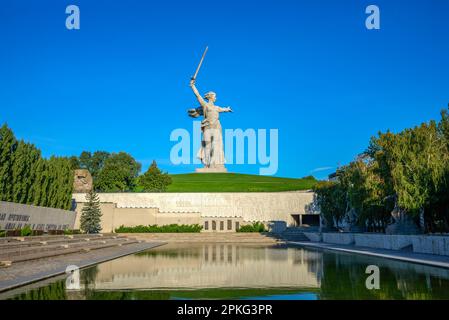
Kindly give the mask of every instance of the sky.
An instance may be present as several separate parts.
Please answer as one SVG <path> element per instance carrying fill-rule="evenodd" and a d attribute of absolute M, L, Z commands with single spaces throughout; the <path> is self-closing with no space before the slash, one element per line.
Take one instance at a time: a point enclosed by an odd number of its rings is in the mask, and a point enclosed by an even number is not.
<path fill-rule="evenodd" d="M 275 176 L 299 178 L 310 174 L 323 179 L 339 166 L 346 164 L 366 149 L 371 136 L 388 129 L 395 132 L 439 117 L 439 112 L 449 104 L 449 0 L 340 0 L 227 0 L 215 1 L 63 0 L 0 0 L 0 124 L 7 122 L 18 138 L 34 143 L 46 157 L 79 155 L 83 151 L 129 152 L 141 163 L 144 171 L 154 158 L 163 170 L 173 173 L 191 173 L 197 165 L 174 165 L 170 160 L 170 150 L 176 144 L 169 139 L 173 129 L 182 128 L 192 131 L 192 118 L 187 117 L 187 109 L 199 106 L 188 85 L 205 47 L 210 47 L 197 80 L 197 86 L 201 93 L 212 90 L 217 93 L 217 105 L 233 107 L 234 113 L 221 115 L 222 127 L 234 129 L 278 129 L 278 169 Z M 376 4 L 380 10 L 380 31 L 365 28 L 366 6 Z M 66 29 L 66 7 L 72 4 L 80 8 L 80 30 Z M 259 174 L 260 165 L 227 165 L 230 172 Z"/>

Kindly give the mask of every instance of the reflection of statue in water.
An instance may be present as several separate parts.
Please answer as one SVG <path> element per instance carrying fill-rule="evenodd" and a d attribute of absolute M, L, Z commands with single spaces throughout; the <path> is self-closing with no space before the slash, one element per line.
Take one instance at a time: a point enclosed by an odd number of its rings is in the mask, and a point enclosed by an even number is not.
<path fill-rule="evenodd" d="M 205 52 L 195 75 L 190 81 L 190 85 L 201 106 L 199 108 L 188 110 L 189 116 L 196 118 L 202 115 L 204 118 L 201 123 L 202 137 L 202 144 L 197 156 L 199 157 L 206 168 L 197 169 L 197 172 L 227 172 L 224 166 L 225 160 L 223 144 L 222 129 L 219 119 L 219 114 L 222 112 L 232 112 L 232 108 L 228 107 L 223 108 L 215 105 L 216 95 L 214 92 L 209 92 L 205 94 L 203 98 L 198 91 L 195 85 L 195 79 L 204 58 L 207 48 Z"/>

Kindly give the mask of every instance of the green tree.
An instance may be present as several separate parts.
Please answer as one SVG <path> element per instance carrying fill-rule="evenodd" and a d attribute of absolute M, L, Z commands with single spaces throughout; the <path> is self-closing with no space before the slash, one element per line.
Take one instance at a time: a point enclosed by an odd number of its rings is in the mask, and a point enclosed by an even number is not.
<path fill-rule="evenodd" d="M 438 126 L 434 120 L 429 123 L 424 123 L 417 127 L 411 129 L 407 129 L 395 135 L 389 132 L 385 134 L 379 134 L 378 138 L 372 140 L 371 151 L 379 163 L 380 173 L 384 181 L 391 185 L 386 187 L 392 194 L 397 196 L 397 203 L 403 215 L 407 214 L 411 217 L 417 217 L 431 202 L 435 194 L 440 190 L 448 164 L 448 155 L 447 145 L 443 137 L 438 130 Z"/>
<path fill-rule="evenodd" d="M 346 192 L 342 186 L 339 182 L 331 181 L 321 181 L 316 184 L 314 188 L 315 196 L 315 201 L 317 205 L 320 209 L 321 215 L 327 227 L 332 228 L 340 223 L 345 215 L 347 203 L 346 202 Z"/>
<path fill-rule="evenodd" d="M 12 201 L 13 199 L 12 169 L 14 158 L 14 153 L 17 148 L 17 142 L 11 129 L 5 124 L 0 128 L 0 200 L 7 201 Z"/>
<path fill-rule="evenodd" d="M 441 119 L 439 123 L 438 124 L 438 129 L 444 140 L 446 144 L 448 151 L 449 149 L 449 106 L 448 109 L 444 110 L 441 111 Z"/>
<path fill-rule="evenodd" d="M 59 157 L 51 157 L 47 162 L 46 171 L 47 169 L 46 177 L 48 180 L 47 188 L 45 192 L 46 196 L 45 206 L 57 208 L 70 209 L 71 207 L 71 197 L 73 190 L 73 172 L 69 158 Z"/>
<path fill-rule="evenodd" d="M 73 184 L 73 166 L 70 158 L 62 158 L 52 157 L 48 160 L 42 158 L 40 150 L 33 145 L 25 142 L 16 140 L 12 131 L 5 124 L 0 129 L 0 200 L 42 206 L 66 209 L 70 209 Z"/>
<path fill-rule="evenodd" d="M 393 152 L 394 163 L 392 167 L 392 175 L 396 191 L 398 195 L 398 204 L 414 216 L 428 204 L 433 194 L 437 192 L 444 172 L 448 164 L 448 155 L 444 141 L 438 135 L 436 122 L 432 121 L 428 124 L 425 123 L 418 127 L 412 129 L 408 129 L 398 135 L 398 142 Z"/>
<path fill-rule="evenodd" d="M 338 180 L 346 194 L 346 200 L 347 204 L 346 213 L 352 212 L 356 216 L 354 217 L 348 214 L 348 219 L 353 219 L 352 222 L 362 227 L 366 227 L 383 229 L 390 218 L 390 213 L 383 209 L 387 204 L 387 194 L 382 180 L 378 173 L 378 164 L 368 154 L 364 153 L 348 165 L 341 168 L 337 171 Z"/>
<path fill-rule="evenodd" d="M 124 192 L 133 190 L 136 184 L 136 178 L 137 178 L 141 168 L 141 164 L 136 161 L 132 156 L 124 152 L 112 153 L 105 161 L 103 169 L 100 171 L 94 184 L 95 188 L 99 191 L 106 192 Z"/>
<path fill-rule="evenodd" d="M 72 170 L 80 169 L 81 165 L 78 157 L 74 156 L 69 157 L 70 163 Z"/>
<path fill-rule="evenodd" d="M 446 165 L 438 190 L 432 197 L 429 205 L 425 209 L 427 226 L 431 232 L 447 232 L 449 229 L 449 165 Z M 448 154 L 449 152 L 449 109 L 441 111 L 441 119 L 438 124 L 438 131 L 446 147 L 445 149 Z"/>
<path fill-rule="evenodd" d="M 92 190 L 86 194 L 86 199 L 87 201 L 83 207 L 80 219 L 80 226 L 82 231 L 86 233 L 99 233 L 101 230 L 101 218 L 102 214 L 101 211 L 99 197 L 95 192 L 96 191 Z"/>
<path fill-rule="evenodd" d="M 12 201 L 14 202 L 28 204 L 32 203 L 32 187 L 35 182 L 35 174 L 36 164 L 39 160 L 41 156 L 39 151 L 35 147 L 34 145 L 20 141 L 13 155 L 12 174 Z"/>
<path fill-rule="evenodd" d="M 141 187 L 142 191 L 153 192 L 162 192 L 166 191 L 167 187 L 172 183 L 172 180 L 168 173 L 164 173 L 157 167 L 157 163 L 153 159 L 153 162 L 145 173 L 139 177 L 139 187 Z"/>
<path fill-rule="evenodd" d="M 33 167 L 33 180 L 34 182 L 31 187 L 30 192 L 30 196 L 29 203 L 38 206 L 44 206 L 46 203 L 46 191 L 48 183 L 49 182 L 47 177 L 48 173 L 47 166 L 47 161 L 40 157 L 39 158 Z"/>
<path fill-rule="evenodd" d="M 100 172 L 104 167 L 106 160 L 110 157 L 110 153 L 103 151 L 95 151 L 92 155 L 91 152 L 83 151 L 80 156 L 78 160 L 80 168 L 87 169 L 91 174 L 94 180 L 94 181 Z"/>

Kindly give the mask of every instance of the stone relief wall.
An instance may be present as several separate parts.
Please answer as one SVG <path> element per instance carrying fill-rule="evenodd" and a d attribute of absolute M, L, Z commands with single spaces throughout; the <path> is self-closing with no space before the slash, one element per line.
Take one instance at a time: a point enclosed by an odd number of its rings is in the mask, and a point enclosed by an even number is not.
<path fill-rule="evenodd" d="M 52 230 L 58 230 L 73 229 L 76 215 L 75 212 L 66 210 L 43 207 L 7 202 L 0 201 L 0 230 L 12 230 L 24 228 L 25 226 L 29 226 L 34 230 L 41 230 L 45 231 Z"/>
<path fill-rule="evenodd" d="M 88 192 L 92 189 L 93 185 L 93 180 L 91 175 L 89 171 L 85 169 L 76 169 L 74 175 L 73 192 L 78 193 L 84 193 Z"/>

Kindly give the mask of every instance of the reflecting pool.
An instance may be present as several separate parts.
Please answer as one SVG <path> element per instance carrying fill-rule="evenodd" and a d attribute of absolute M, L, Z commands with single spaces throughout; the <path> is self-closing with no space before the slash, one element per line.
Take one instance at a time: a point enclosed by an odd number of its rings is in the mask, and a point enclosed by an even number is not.
<path fill-rule="evenodd" d="M 449 299 L 449 270 L 445 269 L 365 256 L 308 249 L 282 245 L 275 246 L 234 244 L 180 244 L 176 243 L 163 246 L 100 264 L 80 271 L 78 276 L 71 278 L 71 285 L 67 280 L 65 275 L 0 294 L 0 299 L 175 299 L 280 299 L 284 300 L 341 299 Z M 365 283 L 369 274 L 365 273 L 368 265 L 377 265 L 380 271 L 380 289 L 368 290 Z"/>

